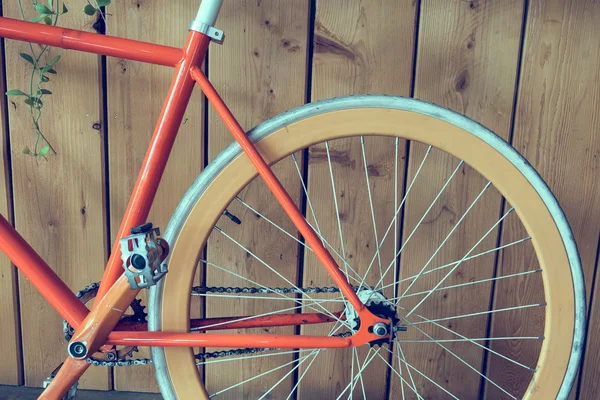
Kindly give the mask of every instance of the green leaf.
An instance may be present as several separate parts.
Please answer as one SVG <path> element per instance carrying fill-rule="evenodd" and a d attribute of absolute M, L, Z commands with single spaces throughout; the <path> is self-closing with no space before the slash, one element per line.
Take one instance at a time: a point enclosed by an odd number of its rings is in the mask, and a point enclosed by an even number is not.
<path fill-rule="evenodd" d="M 38 16 L 30 19 L 29 21 L 32 22 L 37 22 L 35 23 L 39 22 L 46 17 L 48 16 L 46 14 L 42 14 Z"/>
<path fill-rule="evenodd" d="M 30 149 L 26 146 L 22 148 L 22 153 L 25 154 L 30 154 Z"/>
<path fill-rule="evenodd" d="M 110 5 L 111 1 L 112 0 L 98 0 L 96 1 L 97 5 L 101 7 Z"/>
<path fill-rule="evenodd" d="M 33 106 L 33 102 L 32 98 L 28 97 L 28 98 L 24 100 L 24 103 L 28 105 Z"/>
<path fill-rule="evenodd" d="M 17 89 L 13 89 L 6 92 L 6 96 L 27 96 L 27 94 L 22 91 Z"/>
<path fill-rule="evenodd" d="M 45 24 L 46 23 L 48 25 L 52 25 L 52 21 L 51 17 L 47 16 L 43 18 Z"/>
<path fill-rule="evenodd" d="M 84 7 L 84 13 L 90 16 L 93 16 L 96 12 L 96 8 L 94 7 L 90 4 L 89 4 Z"/>
<path fill-rule="evenodd" d="M 68 12 L 68 9 L 64 3 L 63 2 L 63 7 L 62 12 L 63 14 Z"/>
<path fill-rule="evenodd" d="M 54 14 L 52 13 L 54 12 L 44 5 L 40 4 L 36 4 L 34 7 L 34 8 L 38 13 L 43 14 Z"/>
<path fill-rule="evenodd" d="M 51 68 L 52 69 L 50 69 L 46 72 L 53 74 L 57 74 L 57 71 Z"/>
<path fill-rule="evenodd" d="M 25 53 L 20 53 L 20 56 L 31 64 L 33 65 L 34 64 L 34 60 L 33 59 L 29 54 Z"/>
<path fill-rule="evenodd" d="M 43 146 L 45 147 L 41 148 L 38 154 L 41 156 L 45 156 L 49 151 L 50 150 L 50 146 Z"/>
<path fill-rule="evenodd" d="M 52 66 L 57 62 L 60 60 L 61 56 L 59 55 L 55 57 L 54 57 L 47 66 Z"/>
<path fill-rule="evenodd" d="M 45 89 L 41 89 L 41 93 L 47 95 L 49 95 L 53 93 L 49 90 Z"/>
<path fill-rule="evenodd" d="M 50 80 L 48 76 L 44 75 L 43 74 L 41 78 L 42 82 L 48 82 Z"/>

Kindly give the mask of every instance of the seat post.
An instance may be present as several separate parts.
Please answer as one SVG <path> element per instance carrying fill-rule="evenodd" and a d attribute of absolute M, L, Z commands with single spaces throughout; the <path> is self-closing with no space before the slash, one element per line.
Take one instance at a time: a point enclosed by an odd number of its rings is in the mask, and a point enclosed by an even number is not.
<path fill-rule="evenodd" d="M 205 24 L 209 26 L 213 26 L 217 19 L 223 0 L 201 0 L 201 1 L 195 21 L 196 22 Z"/>
<path fill-rule="evenodd" d="M 202 0 L 196 17 L 192 22 L 189 29 L 193 31 L 199 32 L 208 36 L 214 41 L 222 45 L 224 38 L 224 33 L 220 30 L 216 29 L 214 25 L 217 19 L 223 0 Z"/>

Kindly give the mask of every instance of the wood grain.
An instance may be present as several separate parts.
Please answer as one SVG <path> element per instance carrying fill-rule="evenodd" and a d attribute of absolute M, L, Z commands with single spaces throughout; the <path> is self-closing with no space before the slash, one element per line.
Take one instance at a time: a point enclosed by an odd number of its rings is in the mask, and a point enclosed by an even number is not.
<path fill-rule="evenodd" d="M 248 129 L 263 121 L 304 102 L 306 69 L 306 48 L 309 2 L 293 0 L 278 1 L 273 0 L 257 2 L 249 1 L 224 2 L 217 26 L 226 32 L 226 45 L 212 47 L 209 54 L 209 77 L 244 129 Z M 228 209 L 243 221 L 239 227 L 226 218 L 222 218 L 217 225 L 292 282 L 297 280 L 297 244 L 235 200 Z M 289 285 L 267 269 L 249 254 L 219 233 L 214 233 L 208 241 L 207 256 L 209 261 L 270 287 Z M 243 361 L 236 361 L 208 366 L 205 371 L 207 390 L 211 393 L 249 378 L 290 361 L 290 355 Z M 256 179 L 240 195 L 248 204 L 292 234 L 296 231 L 262 181 Z M 217 299 L 206 300 L 207 317 L 234 315 L 252 315 L 284 308 L 281 301 Z M 276 371 L 224 393 L 225 398 L 258 398 L 288 373 L 291 366 Z M 211 107 L 209 114 L 209 158 L 212 159 L 233 140 L 220 119 Z M 295 201 L 299 202 L 300 184 L 293 164 L 288 158 L 273 169 Z M 246 286 L 250 283 L 208 267 L 205 280 L 209 286 Z M 292 379 L 288 376 L 269 394 L 270 398 L 285 398 L 292 388 Z M 259 331 L 293 333 L 293 328 L 278 328 Z M 294 303 L 283 302 L 290 308 Z"/>
<path fill-rule="evenodd" d="M 464 114 L 490 128 L 505 139 L 509 136 L 520 41 L 523 0 L 508 1 L 430 1 L 421 4 L 415 88 L 415 97 L 438 104 Z M 486 186 L 486 180 L 467 165 L 462 166 L 429 212 L 424 214 L 460 161 L 434 149 L 429 155 L 406 201 L 404 225 L 404 248 L 401 258 L 401 279 L 418 274 L 426 264 L 428 269 L 461 259 L 499 218 L 501 197 L 493 187 L 488 188 L 462 221 L 467 209 Z M 437 344 L 407 344 L 401 346 L 408 362 L 459 398 L 478 398 L 480 377 L 461 361 Z M 490 294 L 490 284 L 434 292 L 415 312 L 427 318 L 446 317 L 487 310 Z M 443 282 L 444 286 L 492 277 L 495 259 L 492 254 L 463 264 Z M 484 337 L 488 320 L 485 316 L 445 321 L 445 327 L 468 337 Z M 479 370 L 483 354 L 481 349 L 469 343 L 446 343 L 445 347 Z M 445 271 L 421 276 L 409 290 L 409 281 L 399 285 L 399 293 L 415 293 L 432 288 L 447 275 Z M 412 182 L 418 168 L 426 154 L 426 146 L 412 142 L 410 151 L 407 182 Z M 425 398 L 446 396 L 443 392 L 413 372 L 418 392 Z M 433 338 L 454 339 L 453 334 L 427 324 L 419 326 Z M 496 229 L 478 246 L 478 252 L 495 247 L 497 235 Z M 410 311 L 424 296 L 420 295 L 403 299 L 399 304 Z M 425 334 L 409 327 L 406 338 L 428 339 Z M 395 392 L 401 391 L 400 379 L 391 380 Z M 406 386 L 408 398 L 416 397 Z M 412 322 L 420 319 L 412 314 Z M 439 249 L 434 259 L 429 258 Z"/>
<path fill-rule="evenodd" d="M 513 144 L 538 169 L 558 198 L 573 229 L 582 258 L 589 300 L 600 232 L 600 134 L 600 76 L 599 5 L 597 0 L 529 0 L 521 71 L 516 71 L 524 0 L 499 1 L 317 0 L 311 100 L 355 93 L 410 94 L 415 12 L 421 7 L 415 96 L 453 109 L 467 115 L 508 139 L 516 74 L 520 77 Z M 106 216 L 109 210 L 112 241 L 118 227 L 174 70 L 117 59 L 107 59 L 108 121 L 102 121 L 98 56 L 55 50 L 51 53 L 64 55 L 49 87 L 54 93 L 45 104 L 43 127 L 60 154 L 38 163 L 20 152 L 34 140 L 26 107 L 20 99 L 8 98 L 8 117 L 12 148 L 5 148 L 9 134 L 0 123 L 0 214 L 14 213 L 16 227 L 74 290 L 100 278 L 106 258 Z M 245 129 L 304 101 L 309 0 L 227 1 L 216 24 L 227 33 L 224 46 L 211 45 L 209 76 Z M 22 277 L 17 287 L 16 272 L 4 256 L 0 255 L 0 319 L 4 362 L 0 363 L 0 383 L 38 386 L 65 355 L 60 318 Z M 364 272 L 373 254 L 372 228 L 359 140 L 331 142 L 346 252 L 353 266 Z M 198 0 L 172 2 L 114 2 L 108 9 L 108 34 L 182 47 Z M 149 220 L 163 229 L 185 190 L 203 166 L 203 100 L 198 90 L 192 99 Z M 420 268 L 485 183 L 466 167 L 413 237 L 401 260 L 403 277 Z M 225 218 L 218 225 L 291 279 L 296 279 L 297 244 L 235 201 L 229 209 L 244 222 L 238 227 Z M 410 363 L 438 380 L 449 379 L 449 389 L 460 398 L 477 397 L 479 380 L 470 370 L 436 347 L 413 347 L 403 346 Z M 383 202 L 393 189 L 393 149 L 388 142 L 365 138 L 371 188 L 377 202 L 376 222 L 380 236 L 391 218 L 391 205 Z M 314 146 L 310 153 L 309 186 L 319 224 L 333 244 L 339 242 L 324 146 Z M 302 380 L 299 398 L 329 397 L 349 375 L 348 353 L 324 352 Z M 405 239 L 457 161 L 432 152 L 427 166 L 408 200 L 404 231 Z M 208 247 L 208 259 L 273 286 L 288 286 L 222 236 L 214 234 Z M 424 302 L 421 315 L 441 316 L 479 310 L 489 299 L 490 286 L 441 294 Z M 206 370 L 210 390 L 247 378 L 290 359 L 282 357 L 269 363 L 247 362 Z M 537 276 L 497 283 L 494 308 L 540 301 L 540 292 L 524 290 L 540 284 Z M 538 332 L 544 322 L 540 310 L 495 315 L 491 336 Z M 248 203 L 292 233 L 296 233 L 261 182 L 255 182 L 241 195 Z M 119 390 L 157 391 L 152 367 L 115 368 L 114 387 Z M 581 399 L 596 398 L 600 340 L 590 335 L 581 376 Z M 499 253 L 497 275 L 537 268 L 537 261 L 529 243 Z M 516 391 L 523 390 L 530 377 L 516 366 L 489 355 L 487 368 L 493 380 Z M 27 65 L 17 54 L 27 49 L 27 44 L 6 41 L 6 77 L 8 89 L 28 86 Z M 490 190 L 463 226 L 488 226 L 501 213 L 498 194 Z M 433 264 L 459 259 L 481 232 L 460 228 Z M 226 303 L 214 299 L 208 302 L 209 316 L 265 312 L 266 302 Z M 445 282 L 450 284 L 490 275 L 495 261 L 493 255 L 464 265 Z M 211 109 L 209 125 L 209 158 L 213 158 L 233 140 Z M 289 370 L 285 369 L 230 393 L 231 398 L 258 397 Z M 81 12 L 86 0 L 72 0 L 61 25 L 91 31 L 92 20 Z M 287 160 L 275 170 L 297 201 L 302 197 L 294 165 Z M 520 348 L 516 343 L 494 344 L 493 349 L 525 363 L 535 362 L 537 350 Z M 386 368 L 380 363 L 365 374 L 368 393 L 383 397 Z M 112 389 L 108 370 L 96 368 L 84 375 L 82 388 Z M 303 284 L 327 282 L 314 256 L 306 252 Z M 104 202 L 103 125 L 108 122 L 110 210 Z M 501 244 L 524 237 L 526 233 L 513 214 L 504 224 Z M 452 323 L 452 328 L 465 335 L 479 335 L 486 318 Z M 407 178 L 410 182 L 425 152 L 421 144 L 411 143 Z M 12 152 L 15 210 L 9 210 L 6 154 Z M 600 296 L 593 294 L 589 332 L 600 330 Z M 450 347 L 479 368 L 483 354 L 459 345 Z M 209 285 L 247 285 L 208 270 Z M 4 16 L 19 18 L 17 1 L 3 3 Z M 430 286 L 442 276 L 432 274 L 415 285 L 411 292 Z M 391 375 L 390 399 L 400 397 L 400 382 Z M 484 386 L 486 399 L 502 398 L 502 394 L 490 384 Z M 271 395 L 283 398 L 292 381 L 288 378 Z M 22 320 L 24 353 L 20 355 L 18 318 Z M 421 396 L 442 397 L 442 392 L 422 389 Z M 383 259 L 391 257 L 391 243 L 382 246 Z M 493 248 L 496 239 L 490 237 L 479 249 Z M 414 375 L 419 388 L 429 385 Z M 401 141 L 400 157 L 408 156 Z M 416 296 L 401 306 L 415 305 Z M 16 314 L 19 290 L 21 315 Z M 312 327 L 302 333 L 322 333 Z"/>
<path fill-rule="evenodd" d="M 530 1 L 526 29 L 513 144 L 541 174 L 559 201 L 573 230 L 582 260 L 588 300 L 591 287 L 598 241 L 600 214 L 600 183 L 598 179 L 600 147 L 599 135 L 600 117 L 598 106 L 600 96 L 598 64 L 600 60 L 600 43 L 596 21 L 600 16 L 600 5 L 595 1 L 536 1 Z M 535 313 L 522 311 L 511 315 L 496 315 L 493 328 L 493 335 L 510 335 L 532 328 L 541 321 Z M 596 372 L 600 361 L 598 354 L 599 343 L 592 334 L 588 343 L 581 386 L 581 399 L 594 398 L 596 394 Z M 511 346 L 498 344 L 494 349 L 519 360 L 530 361 L 536 355 Z M 512 376 L 518 372 L 517 367 L 499 363 L 491 371 L 493 377 L 500 369 L 508 368 Z M 517 263 L 501 264 L 505 274 L 515 269 Z M 594 332 L 598 319 L 593 312 L 589 332 Z M 508 237 L 516 228 L 507 226 L 504 237 Z M 522 381 L 512 380 L 514 386 L 524 385 Z M 500 398 L 492 390 L 489 398 Z M 507 286 L 499 285 L 497 291 L 505 290 Z M 527 254 L 521 254 L 521 260 L 527 260 Z M 523 282 L 516 283 L 515 287 L 522 286 Z"/>
<path fill-rule="evenodd" d="M 366 2 L 318 1 L 316 8 L 312 86 L 312 101 L 343 95 L 371 93 L 402 95 L 410 95 L 415 13 L 416 9 L 413 1 L 370 1 Z M 309 197 L 315 209 L 316 221 L 324 237 L 341 254 L 342 250 L 333 195 L 337 198 L 345 255 L 350 265 L 362 276 L 367 272 L 371 260 L 394 215 L 395 139 L 380 137 L 364 137 L 369 183 L 367 187 L 360 138 L 336 140 L 329 143 L 335 189 L 335 194 L 332 186 L 326 147 L 322 144 L 312 146 L 309 153 L 308 176 Z M 350 349 L 323 351 L 303 378 L 299 388 L 300 398 L 336 398 L 351 379 L 353 353 Z M 356 389 L 357 394 L 364 387 L 368 397 L 383 398 L 387 390 L 386 383 L 387 366 L 378 357 L 364 372 L 365 379 Z M 328 286 L 334 284 L 314 255 L 307 254 L 304 267 L 304 286 Z M 380 255 L 383 272 L 394 258 L 394 232 L 393 228 L 384 243 L 380 243 Z M 398 141 L 398 190 L 402 191 L 404 174 L 406 141 Z M 367 282 L 373 286 L 381 278 L 377 256 L 368 274 Z M 303 334 L 328 335 L 331 326 L 316 326 L 303 328 Z M 375 240 L 369 196 L 371 190 L 377 235 Z M 358 359 L 363 363 L 369 350 L 358 349 Z M 384 283 L 392 283 L 393 273 L 391 270 L 384 279 Z M 315 220 L 307 210 L 308 221 L 315 226 Z M 335 258 L 344 271 L 342 259 Z M 305 373 L 305 367 L 300 367 L 300 374 Z M 331 311 L 340 311 L 338 306 Z"/>
<path fill-rule="evenodd" d="M 94 124 L 103 124 L 101 118 L 98 56 L 52 49 L 52 56 L 61 54 L 62 58 L 56 68 L 58 72 L 47 87 L 54 93 L 46 97 L 41 122 L 42 129 L 59 154 L 36 160 L 21 154 L 22 147 L 33 144 L 34 138 L 28 108 L 20 98 L 10 98 L 9 113 L 14 192 L 14 212 L 16 228 L 33 247 L 74 291 L 100 279 L 106 258 L 104 204 L 104 178 L 103 163 L 104 153 L 102 129 L 94 129 Z M 62 320 L 21 274 L 19 281 L 25 384 L 29 386 L 41 386 L 42 382 L 66 356 L 64 335 L 62 331 Z M 29 83 L 29 64 L 16 55 L 30 48 L 26 43 L 6 41 L 7 64 L 6 75 L 8 88 L 25 88 Z M 108 370 L 89 369 L 80 381 L 80 387 L 105 390 L 110 388 Z M 79 12 L 70 12 L 61 18 L 61 25 L 92 32 L 92 19 Z M 17 2 L 4 3 L 4 15 L 20 19 Z M 86 1 L 71 1 L 69 7 L 82 10 Z M 30 6 L 26 3 L 28 19 L 34 15 Z"/>
<path fill-rule="evenodd" d="M 597 350 L 600 345 L 598 339 L 594 333 L 598 331 L 599 321 L 598 310 L 600 301 L 597 296 L 594 296 L 594 302 L 590 305 L 591 309 L 591 317 L 589 321 L 587 343 L 586 350 L 583 356 L 584 357 L 580 371 L 581 380 L 579 385 L 576 384 L 572 391 L 570 397 L 574 397 L 578 387 L 580 391 L 579 399 L 584 399 L 592 397 L 598 392 L 599 386 L 596 378 L 600 373 L 600 357 Z M 600 266 L 600 257 L 595 267 L 597 271 Z M 595 284 L 597 288 L 599 278 L 596 274 L 596 280 Z M 600 247 L 600 239 L 599 244 Z"/>
<path fill-rule="evenodd" d="M 175 69 L 112 58 L 107 60 L 107 70 L 109 149 L 109 162 L 111 237 L 114 240 L 145 154 L 146 149 L 158 118 Z M 164 231 L 171 216 L 186 190 L 201 171 L 203 164 L 203 98 L 199 90 L 195 90 L 189 104 L 152 208 L 148 219 Z M 108 20 L 107 34 L 183 48 L 188 33 L 187 27 L 198 6 L 197 0 L 186 0 L 174 2 L 115 2 L 106 10 L 112 15 Z M 133 368 L 120 368 L 115 370 L 115 389 L 133 391 L 158 391 L 152 365 Z M 149 351 L 142 348 L 135 356 L 148 357 Z M 146 292 L 142 291 L 142 297 L 145 301 Z"/>
<path fill-rule="evenodd" d="M 22 383 L 22 363 L 19 314 L 18 307 L 17 271 L 5 255 L 0 252 L 0 318 L 3 322 L 0 326 L 0 335 L 3 339 L 0 345 L 0 352 L 6 355 L 7 361 L 0 364 L 0 384 L 17 385 Z M 1 95 L 0 100 L 0 214 L 10 221 L 12 217 L 10 203 L 12 196 L 10 184 L 10 166 L 8 154 L 8 133 L 5 129 L 7 125 L 6 105 L 7 97 Z M 0 77 L 4 76 L 4 54 L 3 51 L 0 55 Z M 0 93 L 5 93 L 4 81 L 0 78 Z"/>

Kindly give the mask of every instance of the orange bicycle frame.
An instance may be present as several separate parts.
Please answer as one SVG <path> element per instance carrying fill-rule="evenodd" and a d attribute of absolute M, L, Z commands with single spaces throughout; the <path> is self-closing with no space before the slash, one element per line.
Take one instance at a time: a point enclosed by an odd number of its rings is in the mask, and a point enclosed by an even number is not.
<path fill-rule="evenodd" d="M 0 17 L 0 37 L 31 42 L 143 62 L 174 67 L 175 73 L 118 233 L 117 239 L 125 238 L 132 227 L 145 223 L 194 87 L 198 85 L 266 183 L 269 188 L 348 301 L 358 313 L 361 320 L 360 330 L 351 337 L 336 337 L 293 335 L 272 335 L 148 332 L 145 324 L 129 325 L 118 323 L 123 313 L 140 289 L 131 289 L 123 271 L 119 241 L 115 241 L 92 311 L 88 310 L 45 262 L 17 232 L 4 217 L 0 214 L 0 248 L 46 299 L 76 331 L 69 345 L 70 354 L 57 376 L 45 393 L 51 398 L 67 390 L 87 368 L 86 357 L 105 345 L 212 347 L 257 347 L 258 342 L 262 347 L 277 348 L 330 348 L 358 346 L 380 338 L 368 330 L 377 322 L 390 323 L 372 314 L 359 299 L 344 275 L 255 147 L 201 69 L 211 38 L 205 33 L 192 29 L 185 45 L 182 49 Z M 236 322 L 241 317 L 229 317 L 218 320 L 223 323 L 218 329 L 231 329 L 310 324 L 332 322 L 331 318 L 323 314 L 276 314 L 268 317 L 251 318 Z M 190 325 L 199 329 L 210 324 L 215 320 L 191 320 Z M 76 345 L 83 345 L 86 352 L 75 354 L 70 350 Z"/>

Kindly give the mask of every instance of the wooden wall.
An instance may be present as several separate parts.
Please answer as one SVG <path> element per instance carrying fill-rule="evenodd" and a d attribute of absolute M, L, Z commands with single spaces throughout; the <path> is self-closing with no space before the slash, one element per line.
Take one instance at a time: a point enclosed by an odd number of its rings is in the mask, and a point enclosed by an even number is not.
<path fill-rule="evenodd" d="M 445 106 L 486 125 L 515 146 L 537 168 L 559 200 L 572 227 L 581 253 L 586 283 L 590 333 L 600 330 L 600 296 L 596 296 L 600 224 L 600 33 L 600 2 L 591 0 L 226 0 L 218 26 L 226 32 L 225 45 L 210 47 L 207 74 L 246 129 L 285 110 L 313 100 L 356 93 L 383 93 L 414 97 Z M 99 279 L 135 179 L 172 74 L 172 69 L 54 49 L 52 54 L 64 55 L 50 89 L 55 93 L 46 103 L 42 125 L 59 154 L 41 162 L 21 154 L 21 148 L 33 140 L 27 111 L 21 102 L 2 97 L 0 108 L 0 211 L 75 291 Z M 0 353 L 0 384 L 38 386 L 65 354 L 59 317 L 4 257 L 0 255 Z M 163 228 L 183 193 L 207 162 L 214 158 L 231 140 L 212 108 L 205 116 L 204 98 L 197 91 L 190 103 L 150 219 Z M 115 1 L 107 9 L 107 34 L 181 47 L 199 0 L 153 1 Z M 114 369 L 91 368 L 84 377 L 81 387 L 105 390 L 157 391 L 150 366 Z M 584 361 L 572 398 L 591 399 L 599 391 L 600 339 L 594 334 L 587 339 Z M 26 83 L 27 65 L 18 55 L 27 44 L 5 41 L 2 50 L 0 90 L 18 88 Z M 61 25 L 92 32 L 95 20 L 81 13 L 86 0 L 70 0 Z M 421 146 L 401 144 L 401 156 L 407 156 L 408 180 L 425 152 Z M 301 194 L 292 164 L 284 165 L 276 172 L 292 193 Z M 228 253 L 227 243 L 209 243 L 209 258 L 216 263 Z M 257 184 L 248 188 L 245 197 L 260 207 L 262 189 Z M 3 16 L 20 17 L 15 0 L 2 3 Z M 495 318 L 491 328 L 502 333 L 512 328 L 500 318 Z M 312 166 L 308 171 L 309 187 L 323 179 Z M 488 197 L 486 207 L 501 210 L 500 198 Z M 351 140 L 341 145 L 348 151 L 356 151 L 358 144 Z M 374 190 L 385 190 L 389 182 L 377 181 Z M 507 227 L 501 235 L 509 237 L 519 227 Z M 215 369 L 207 375 L 208 384 L 220 375 Z M 376 220 L 387 221 L 391 217 L 381 210 Z M 464 185 L 459 191 L 475 196 L 474 190 Z M 239 237 L 254 235 L 250 230 L 237 230 Z M 449 171 L 440 170 L 432 181 L 448 175 Z M 442 222 L 428 229 L 444 229 Z M 427 197 L 428 188 L 423 187 L 420 194 Z M 275 240 L 270 246 L 285 246 Z M 319 376 L 306 377 L 318 382 Z"/>

